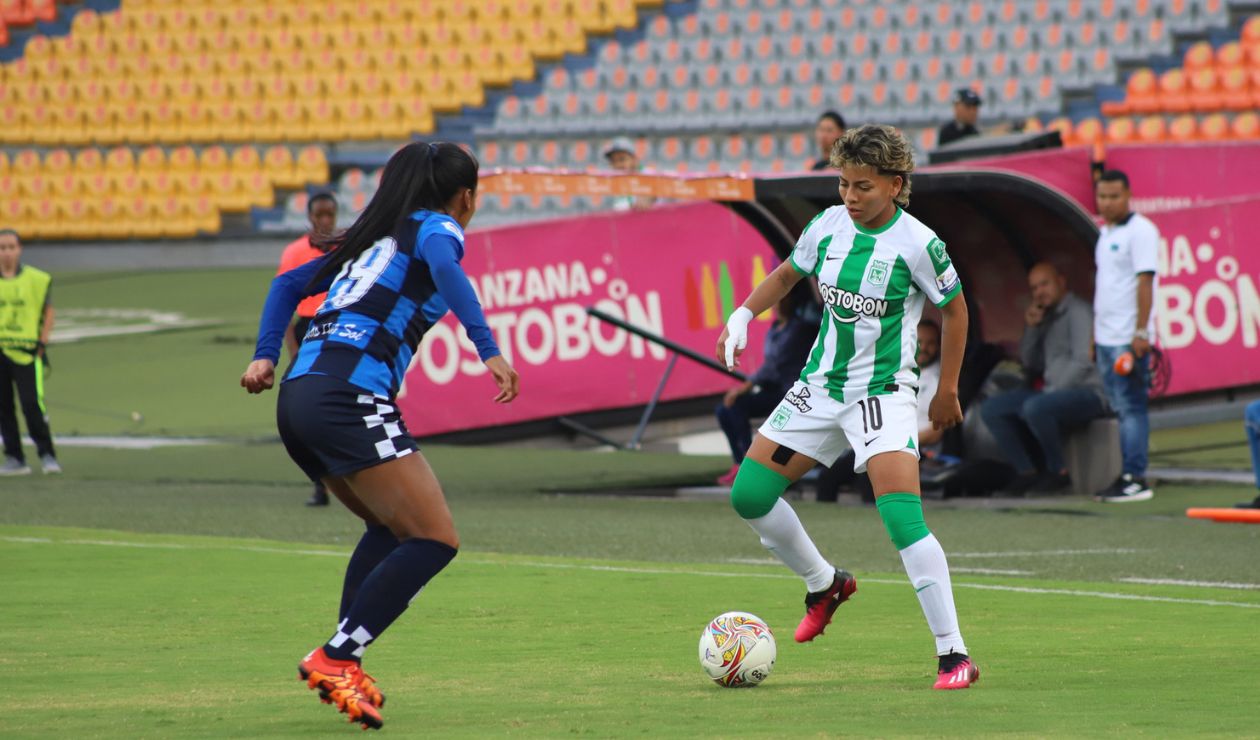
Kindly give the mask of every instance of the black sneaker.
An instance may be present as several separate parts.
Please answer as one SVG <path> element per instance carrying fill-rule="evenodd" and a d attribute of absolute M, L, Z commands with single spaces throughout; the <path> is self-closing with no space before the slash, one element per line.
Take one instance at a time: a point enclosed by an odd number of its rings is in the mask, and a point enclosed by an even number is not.
<path fill-rule="evenodd" d="M 316 484 L 311 497 L 306 502 L 306 506 L 310 507 L 329 506 L 329 497 L 326 489 L 322 485 Z"/>
<path fill-rule="evenodd" d="M 1065 473 L 1046 473 L 1037 478 L 1037 479 L 1028 490 L 1031 493 L 1046 495 L 1050 495 L 1066 493 L 1070 492 L 1071 484 L 1071 479 L 1069 475 Z"/>
<path fill-rule="evenodd" d="M 1153 499 L 1153 491 L 1147 484 L 1144 478 L 1139 478 L 1126 473 L 1122 475 L 1109 488 L 1105 489 L 1094 496 L 1095 501 L 1105 503 L 1119 503 L 1145 501 Z"/>
<path fill-rule="evenodd" d="M 1235 504 L 1233 508 L 1242 509 L 1260 509 L 1260 495 L 1250 502 L 1243 502 Z"/>

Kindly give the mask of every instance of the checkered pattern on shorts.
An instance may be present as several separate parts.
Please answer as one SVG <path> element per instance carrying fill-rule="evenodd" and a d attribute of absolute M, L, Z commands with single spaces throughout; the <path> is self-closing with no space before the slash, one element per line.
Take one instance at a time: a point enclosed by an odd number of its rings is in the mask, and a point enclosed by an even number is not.
<path fill-rule="evenodd" d="M 374 406 L 374 413 L 365 415 L 363 419 L 368 429 L 382 428 L 386 438 L 375 443 L 375 447 L 380 459 L 386 460 L 404 457 L 415 450 L 409 449 L 397 449 L 394 440 L 405 435 L 398 421 L 386 421 L 386 416 L 395 416 L 397 412 L 396 408 L 389 403 L 390 399 L 384 396 L 368 394 L 361 394 L 356 398 L 359 404 Z"/>

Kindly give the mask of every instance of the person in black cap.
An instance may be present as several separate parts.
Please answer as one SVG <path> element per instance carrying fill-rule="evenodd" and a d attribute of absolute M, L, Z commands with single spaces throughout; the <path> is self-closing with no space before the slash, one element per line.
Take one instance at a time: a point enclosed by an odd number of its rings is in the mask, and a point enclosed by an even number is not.
<path fill-rule="evenodd" d="M 953 101 L 954 113 L 954 120 L 941 126 L 938 132 L 937 146 L 942 146 L 968 136 L 975 136 L 981 134 L 975 124 L 978 119 L 979 109 L 982 101 L 979 95 L 969 88 L 961 88 L 956 91 Z"/>

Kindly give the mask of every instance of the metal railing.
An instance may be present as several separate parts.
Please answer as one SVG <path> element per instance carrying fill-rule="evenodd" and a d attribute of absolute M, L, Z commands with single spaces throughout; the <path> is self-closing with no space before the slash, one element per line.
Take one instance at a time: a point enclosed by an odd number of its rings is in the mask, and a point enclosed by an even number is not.
<path fill-rule="evenodd" d="M 636 429 L 630 441 L 622 444 L 572 419 L 565 417 L 557 418 L 560 424 L 574 432 L 619 449 L 635 450 L 640 449 L 642 439 L 649 421 L 659 402 L 679 356 L 700 364 L 712 370 L 742 381 L 747 380 L 747 376 L 741 372 L 729 370 L 720 363 L 689 348 L 593 307 L 589 307 L 585 310 L 591 316 L 667 349 L 670 355 L 663 375 L 640 418 Z"/>

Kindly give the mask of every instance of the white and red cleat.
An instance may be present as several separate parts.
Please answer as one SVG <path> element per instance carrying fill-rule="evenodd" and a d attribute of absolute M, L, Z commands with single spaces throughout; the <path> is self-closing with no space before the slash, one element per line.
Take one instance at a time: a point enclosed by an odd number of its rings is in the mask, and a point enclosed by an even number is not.
<path fill-rule="evenodd" d="M 938 677 L 933 688 L 940 690 L 967 689 L 979 679 L 980 671 L 966 654 L 951 653 L 939 657 Z"/>

